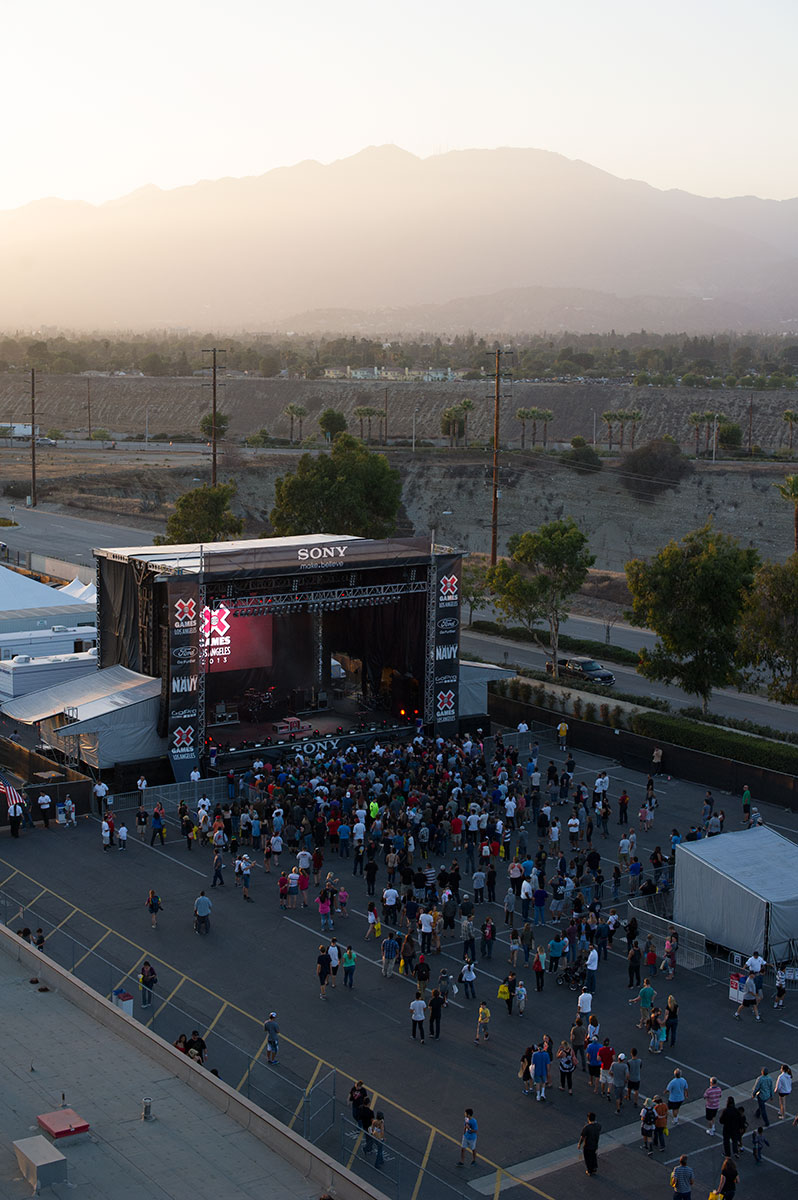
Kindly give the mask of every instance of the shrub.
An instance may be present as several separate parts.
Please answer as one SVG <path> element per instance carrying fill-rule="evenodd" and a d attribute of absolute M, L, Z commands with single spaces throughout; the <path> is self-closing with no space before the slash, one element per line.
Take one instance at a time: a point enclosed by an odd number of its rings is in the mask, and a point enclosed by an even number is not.
<path fill-rule="evenodd" d="M 574 697 L 572 708 L 573 716 L 578 719 L 581 718 L 583 710 L 583 702 L 580 696 Z"/>
<path fill-rule="evenodd" d="M 564 452 L 561 456 L 562 463 L 571 469 L 583 473 L 599 472 L 602 468 L 602 461 L 595 449 L 585 443 L 583 438 L 573 438 L 570 449 Z M 576 445 L 576 441 L 581 441 L 582 445 Z"/>
<path fill-rule="evenodd" d="M 676 442 L 671 437 L 663 437 L 649 442 L 625 455 L 617 468 L 621 473 L 621 481 L 630 493 L 638 499 L 650 501 L 666 489 L 677 486 L 681 479 L 693 472 L 693 467 L 689 460 L 684 456 Z"/>
<path fill-rule="evenodd" d="M 608 725 L 611 723 L 610 716 L 610 705 L 604 701 L 599 707 L 600 720 L 602 724 Z"/>
<path fill-rule="evenodd" d="M 588 702 L 585 707 L 584 714 L 584 719 L 586 722 L 595 723 L 597 714 L 596 705 L 591 702 Z"/>
<path fill-rule="evenodd" d="M 746 764 L 792 775 L 798 774 L 798 747 L 781 742 L 771 741 L 693 721 L 684 717 L 649 712 L 636 714 L 631 722 L 634 733 Z"/>
<path fill-rule="evenodd" d="M 731 422 L 723 422 L 718 427 L 718 440 L 721 447 L 725 450 L 729 451 L 739 449 L 742 445 L 742 429 L 739 424 Z"/>

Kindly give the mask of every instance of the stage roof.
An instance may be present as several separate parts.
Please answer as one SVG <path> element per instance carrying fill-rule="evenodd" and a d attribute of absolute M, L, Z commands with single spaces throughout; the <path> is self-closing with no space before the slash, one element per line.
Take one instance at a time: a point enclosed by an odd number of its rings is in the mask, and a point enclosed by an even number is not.
<path fill-rule="evenodd" d="M 1 711 L 10 718 L 25 724 L 32 724 L 62 712 L 68 707 L 77 710 L 78 720 L 84 720 L 112 710 L 122 708 L 160 695 L 161 681 L 117 665 L 78 679 L 25 695 L 2 706 Z"/>
<path fill-rule="evenodd" d="M 135 561 L 149 565 L 150 569 L 168 575 L 210 575 L 219 576 L 340 566 L 344 568 L 351 564 L 392 565 L 400 561 L 430 559 L 431 548 L 428 538 L 392 538 L 376 540 L 344 535 L 315 534 L 289 537 L 178 545 L 105 548 L 94 549 L 96 558 L 125 563 Z"/>

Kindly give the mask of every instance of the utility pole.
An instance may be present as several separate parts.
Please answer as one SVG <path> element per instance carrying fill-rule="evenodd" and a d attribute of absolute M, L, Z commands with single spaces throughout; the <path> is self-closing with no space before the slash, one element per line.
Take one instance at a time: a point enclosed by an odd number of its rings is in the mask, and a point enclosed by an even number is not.
<path fill-rule="evenodd" d="M 498 502 L 500 497 L 499 478 L 500 409 L 502 373 L 501 360 L 503 355 L 512 355 L 512 350 L 502 350 L 497 348 L 495 352 L 494 423 L 493 446 L 492 493 L 491 550 L 491 566 L 495 566 L 497 562 L 498 532 Z"/>
<path fill-rule="evenodd" d="M 749 399 L 749 407 L 748 438 L 748 456 L 752 457 L 752 435 L 753 413 L 753 393 L 751 393 Z"/>
<path fill-rule="evenodd" d="M 31 507 L 36 507 L 37 503 L 36 482 L 36 448 L 35 425 L 35 369 L 31 367 L 31 432 L 30 436 L 31 444 Z"/>
<path fill-rule="evenodd" d="M 90 441 L 92 437 L 91 410 L 91 401 L 90 378 L 87 378 L 87 406 L 88 428 L 88 437 Z"/>
<path fill-rule="evenodd" d="M 211 428 L 212 434 L 211 438 L 212 454 L 212 471 L 211 486 L 216 486 L 217 480 L 217 354 L 226 352 L 214 347 L 201 352 L 212 354 L 212 423 Z"/>
<path fill-rule="evenodd" d="M 386 387 L 384 391 L 384 443 L 386 447 L 388 443 L 388 388 Z"/>

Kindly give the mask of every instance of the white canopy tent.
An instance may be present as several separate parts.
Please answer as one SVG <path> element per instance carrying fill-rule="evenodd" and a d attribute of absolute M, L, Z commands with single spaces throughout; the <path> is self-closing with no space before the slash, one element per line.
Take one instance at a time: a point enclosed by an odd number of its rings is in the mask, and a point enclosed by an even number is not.
<path fill-rule="evenodd" d="M 73 599 L 82 601 L 88 603 L 96 603 L 97 596 L 96 585 L 93 583 L 84 583 L 78 578 L 74 578 L 71 582 L 57 589 L 59 593 L 71 596 Z"/>
<path fill-rule="evenodd" d="M 674 899 L 674 921 L 701 932 L 708 940 L 746 955 L 761 950 L 770 961 L 784 961 L 793 958 L 798 942 L 798 845 L 762 825 L 749 829 L 678 845 L 676 851 Z"/>
<path fill-rule="evenodd" d="M 24 724 L 38 724 L 42 742 L 58 750 L 72 749 L 83 762 L 97 769 L 112 767 L 116 764 L 157 757 L 165 753 L 166 740 L 156 733 L 161 687 L 161 681 L 117 665 L 74 681 L 42 690 L 0 706 L 0 711 L 12 719 Z"/>
<path fill-rule="evenodd" d="M 76 599 L 74 595 L 52 587 L 14 571 L 3 565 L 0 569 L 0 611 L 28 608 L 62 607 L 75 605 Z M 84 597 L 77 597 L 80 601 Z"/>

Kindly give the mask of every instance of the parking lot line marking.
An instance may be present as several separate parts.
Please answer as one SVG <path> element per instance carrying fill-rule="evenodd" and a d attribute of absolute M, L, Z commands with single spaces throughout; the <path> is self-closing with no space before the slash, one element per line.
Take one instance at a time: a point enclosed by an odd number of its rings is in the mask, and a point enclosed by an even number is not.
<path fill-rule="evenodd" d="M 83 961 L 96 951 L 100 945 L 109 935 L 113 931 L 108 927 L 98 940 L 98 941 L 77 960 L 72 969 L 72 974 Z"/>
<path fill-rule="evenodd" d="M 319 1059 L 312 1076 L 305 1089 L 303 1096 L 298 1103 L 294 1113 L 289 1124 L 289 1129 L 293 1129 L 295 1123 L 303 1107 L 306 1098 L 309 1094 L 318 1076 L 322 1066 L 322 1060 Z"/>
<path fill-rule="evenodd" d="M 798 1171 L 795 1170 L 769 1157 L 763 1156 L 763 1161 L 770 1165 L 774 1165 L 794 1175 L 798 1175 Z"/>
<path fill-rule="evenodd" d="M 419 1170 L 416 1182 L 410 1200 L 417 1200 L 418 1194 L 422 1183 L 436 1132 L 433 1128 L 430 1132 L 427 1143 Z"/>
<path fill-rule="evenodd" d="M 6 886 L 16 875 L 20 873 L 18 869 L 14 869 L 10 875 L 0 884 L 0 889 Z M 3 860 L 2 860 L 6 865 L 10 865 Z"/>
<path fill-rule="evenodd" d="M 79 911 L 76 907 L 73 907 L 71 912 L 60 922 L 54 928 L 52 932 L 59 930 Z"/>
<path fill-rule="evenodd" d="M 433 1130 L 446 1141 L 459 1148 L 460 1140 L 386 1096 L 385 1103 L 427 1130 Z M 226 1000 L 221 995 L 189 975 L 185 975 L 185 981 L 189 982 L 248 1020 L 261 1025 L 261 1018 L 255 1016 L 234 1003 Z M 100 940 L 112 933 L 136 950 L 141 951 L 140 962 L 147 958 L 169 970 L 175 969 L 172 964 L 145 950 L 131 939 L 107 926 L 106 932 Z M 502 1168 L 506 1177 L 512 1181 L 512 1186 L 520 1186 L 546 1200 L 555 1200 L 551 1196 L 524 1180 L 512 1174 L 510 1170 Z M 320 1058 L 315 1052 L 285 1036 L 284 1042 L 316 1061 Z M 355 1077 L 329 1060 L 321 1059 L 323 1065 L 337 1072 L 343 1079 L 356 1082 Z M 77 912 L 103 927 L 103 923 L 79 906 L 75 906 Z M 72 903 L 59 893 L 47 888 L 50 895 L 68 905 Z M 15 872 L 38 886 L 43 886 L 40 881 L 21 871 Z M 481 1161 L 494 1170 L 500 1165 L 479 1155 Z M 14 865 L 0 857 L 0 862 L 9 867 Z M 242 1083 L 247 1079 L 245 1074 Z"/>
<path fill-rule="evenodd" d="M 793 1029 L 798 1029 L 798 1026 L 782 1019 L 780 1019 L 780 1023 L 789 1027 Z"/>
<path fill-rule="evenodd" d="M 751 1053 L 755 1054 L 761 1058 L 770 1059 L 771 1062 L 776 1062 L 777 1060 L 771 1056 L 765 1051 L 760 1050 L 741 1042 L 735 1040 L 728 1037 L 724 1037 L 724 1040 L 739 1047 L 747 1050 Z"/>
<path fill-rule="evenodd" d="M 170 993 L 168 997 L 166 997 L 155 1012 L 146 1023 L 148 1028 L 151 1027 L 154 1021 L 171 1001 L 176 993 L 185 981 L 186 977 L 182 976 Z"/>
<path fill-rule="evenodd" d="M 687 1070 L 702 1077 L 706 1077 L 706 1072 L 698 1069 L 690 1065 L 675 1059 L 671 1056 L 667 1054 L 666 1060 L 673 1063 L 680 1068 Z M 730 1088 L 734 1086 L 720 1079 L 717 1080 L 722 1087 Z"/>
<path fill-rule="evenodd" d="M 268 1042 L 268 1035 L 263 1040 L 257 1051 L 249 1063 L 240 1081 L 236 1086 L 237 1091 L 241 1090 L 251 1071 L 252 1066 L 258 1061 Z"/>
<path fill-rule="evenodd" d="M 204 1035 L 205 1039 L 212 1032 L 220 1018 L 229 1005 L 226 999 L 222 1004 L 210 1025 L 205 1031 Z"/>
<path fill-rule="evenodd" d="M 347 1163 L 347 1169 L 351 1170 L 352 1166 L 357 1155 L 357 1153 L 363 1140 L 363 1133 L 361 1132 L 356 1136 L 353 1150 Z"/>

